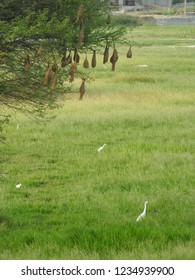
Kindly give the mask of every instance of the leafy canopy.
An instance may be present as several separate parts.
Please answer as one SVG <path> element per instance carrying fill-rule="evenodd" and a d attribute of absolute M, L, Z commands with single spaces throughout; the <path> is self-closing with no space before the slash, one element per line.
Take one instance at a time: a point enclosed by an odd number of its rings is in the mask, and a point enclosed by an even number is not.
<path fill-rule="evenodd" d="M 85 82 L 87 77 L 84 71 L 78 71 L 77 66 L 79 59 L 79 53 L 86 53 L 88 52 L 96 54 L 96 51 L 102 50 L 106 45 L 114 47 L 116 41 L 122 37 L 124 30 L 113 26 L 110 22 L 110 14 L 107 0 L 41 0 L 1 0 L 0 5 L 0 89 L 0 105 L 5 105 L 14 109 L 38 116 L 43 116 L 48 108 L 56 107 L 58 98 L 71 91 L 72 85 L 75 75 L 80 78 Z M 67 82 L 68 78 L 71 83 Z"/>

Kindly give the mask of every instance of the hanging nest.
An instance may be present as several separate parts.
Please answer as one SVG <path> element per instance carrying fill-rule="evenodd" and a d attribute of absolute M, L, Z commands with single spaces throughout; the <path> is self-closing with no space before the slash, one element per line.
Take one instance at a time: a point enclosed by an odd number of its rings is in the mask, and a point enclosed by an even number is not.
<path fill-rule="evenodd" d="M 51 89 L 54 90 L 57 84 L 57 72 L 55 72 L 53 76 L 52 84 Z"/>
<path fill-rule="evenodd" d="M 112 71 L 115 71 L 115 67 L 116 63 L 118 60 L 118 53 L 116 49 L 114 47 L 113 53 L 110 59 L 110 61 L 112 64 Z"/>
<path fill-rule="evenodd" d="M 53 76 L 52 84 L 51 89 L 54 90 L 57 84 L 57 77 L 58 65 L 55 63 L 54 63 L 51 69 L 52 69 L 53 73 L 54 73 Z"/>
<path fill-rule="evenodd" d="M 82 83 L 79 89 L 80 95 L 79 99 L 82 100 L 83 97 L 85 93 L 85 79 L 82 79 Z"/>
<path fill-rule="evenodd" d="M 76 18 L 76 24 L 77 22 L 80 26 L 80 29 L 78 41 L 79 45 L 80 43 L 81 45 L 84 40 L 84 23 L 83 21 L 84 7 L 82 3 L 79 7 Z"/>
<path fill-rule="evenodd" d="M 67 65 L 72 63 L 72 55 L 70 50 L 69 53 L 67 57 L 66 58 Z"/>
<path fill-rule="evenodd" d="M 81 20 L 80 27 L 79 40 L 79 44 L 81 44 L 84 40 L 84 24 L 82 18 Z"/>
<path fill-rule="evenodd" d="M 67 63 L 66 50 L 65 50 L 64 54 L 61 60 L 61 67 L 65 68 L 64 67 L 68 64 Z"/>
<path fill-rule="evenodd" d="M 126 55 L 128 59 L 129 58 L 132 58 L 132 53 L 131 44 Z"/>
<path fill-rule="evenodd" d="M 69 82 L 73 82 L 74 80 L 74 76 L 77 70 L 77 63 L 76 62 L 72 62 L 72 63 L 69 70 Z"/>
<path fill-rule="evenodd" d="M 83 63 L 83 67 L 85 68 L 89 68 L 89 62 L 87 58 L 87 54 Z"/>
<path fill-rule="evenodd" d="M 49 84 L 51 80 L 53 75 L 52 76 L 52 72 L 50 68 L 50 63 L 48 63 L 48 68 L 46 72 L 45 71 L 44 80 L 44 84 L 47 85 Z"/>
<path fill-rule="evenodd" d="M 78 12 L 77 10 L 76 23 L 80 22 L 81 18 L 82 19 L 84 12 L 84 7 L 82 3 L 79 7 Z"/>
<path fill-rule="evenodd" d="M 74 62 L 79 63 L 80 59 L 80 55 L 78 53 L 76 49 L 75 48 L 73 59 Z"/>
<path fill-rule="evenodd" d="M 107 44 L 104 51 L 103 62 L 104 65 L 107 61 L 108 63 L 109 55 L 109 48 Z"/>
<path fill-rule="evenodd" d="M 30 58 L 28 54 L 24 60 L 24 69 L 25 71 L 29 71 L 30 67 Z"/>
<path fill-rule="evenodd" d="M 92 68 L 95 68 L 96 66 L 96 52 L 94 49 L 93 52 L 91 64 Z"/>

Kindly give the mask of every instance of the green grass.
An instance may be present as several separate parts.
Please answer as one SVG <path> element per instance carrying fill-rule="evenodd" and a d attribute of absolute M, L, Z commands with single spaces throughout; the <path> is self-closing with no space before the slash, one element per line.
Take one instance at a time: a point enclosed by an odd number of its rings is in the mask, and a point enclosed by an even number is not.
<path fill-rule="evenodd" d="M 64 106 L 56 112 L 57 118 L 49 122 L 37 123 L 19 114 L 13 116 L 12 122 L 6 129 L 7 143 L 1 146 L 3 158 L 0 187 L 0 259 L 195 259 L 195 224 L 194 215 L 195 211 L 194 142 L 195 131 L 194 90 L 194 77 L 195 67 L 193 63 L 195 48 L 189 48 L 189 37 L 179 45 L 177 38 L 194 31 L 194 27 L 184 27 L 142 26 L 127 35 L 132 37 L 135 43 L 133 47 L 133 58 L 129 60 L 125 58 L 127 47 L 119 47 L 119 60 L 116 66 L 116 72 L 112 74 L 110 62 L 105 68 L 99 55 L 97 70 L 89 70 L 95 81 L 87 84 L 86 93 L 82 101 L 78 101 L 78 93 L 73 94 L 69 100 L 61 101 Z M 141 223 L 135 223 L 136 219 L 143 209 L 144 200 L 149 200 L 147 216 Z M 161 35 L 172 39 L 175 47 L 171 47 L 168 39 L 164 44 L 159 43 Z M 104 143 L 108 144 L 100 155 L 97 150 Z M 15 184 L 22 182 L 21 189 L 16 189 Z M 138 47 L 142 39 L 146 44 L 142 47 Z M 149 65 L 143 68 L 138 65 Z M 17 122 L 21 127 L 16 129 Z M 195 43 L 190 39 L 190 45 Z M 178 30 L 175 37 L 174 30 Z"/>

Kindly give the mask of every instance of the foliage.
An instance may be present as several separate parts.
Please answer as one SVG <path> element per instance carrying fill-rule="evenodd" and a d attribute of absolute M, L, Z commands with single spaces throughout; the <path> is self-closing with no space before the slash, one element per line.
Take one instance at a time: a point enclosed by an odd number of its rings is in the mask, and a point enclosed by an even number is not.
<path fill-rule="evenodd" d="M 85 0 L 46 0 L 40 1 L 36 0 L 32 1 L 28 0 L 24 1 L 20 0 L 2 0 L 0 4 L 0 27 L 1 31 L 0 38 L 0 86 L 1 90 L 0 97 L 0 103 L 12 108 L 37 117 L 42 117 L 48 109 L 55 107 L 58 99 L 63 97 L 66 93 L 71 92 L 72 84 L 67 82 L 70 74 L 72 83 L 75 75 L 86 80 L 88 75 L 85 71 L 73 69 L 73 73 L 70 73 L 71 63 L 79 53 L 83 53 L 102 50 L 106 44 L 114 46 L 115 41 L 122 37 L 123 33 L 122 28 L 114 28 L 112 24 L 108 24 L 109 10 L 107 1 Z"/>

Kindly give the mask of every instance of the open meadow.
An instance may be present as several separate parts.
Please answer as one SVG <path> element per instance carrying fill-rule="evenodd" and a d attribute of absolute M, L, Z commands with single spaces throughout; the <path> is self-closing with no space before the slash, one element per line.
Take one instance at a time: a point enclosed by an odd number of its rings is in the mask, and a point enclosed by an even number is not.
<path fill-rule="evenodd" d="M 195 100 L 195 26 L 162 26 L 146 25 L 138 27 L 127 33 L 127 38 L 131 40 L 133 45 L 132 50 L 134 56 L 130 59 L 126 58 L 127 46 L 118 46 L 119 59 L 116 65 L 116 72 L 111 72 L 111 62 L 103 65 L 102 55 L 98 55 L 97 68 L 88 70 L 94 81 L 86 83 L 86 92 L 81 102 L 77 92 L 68 96 L 66 100 L 61 100 L 63 107 L 55 111 L 56 118 L 48 122 L 37 122 L 17 113 L 10 112 L 12 116 L 11 123 L 5 127 L 6 144 L 0 144 L 2 158 L 0 185 L 0 259 L 195 259 Z M 146 218 L 139 222 L 135 220 L 142 211 L 146 200 L 148 201 Z M 98 154 L 97 149 L 105 143 L 108 145 Z M 21 188 L 15 188 L 18 183 L 22 184 Z"/>

